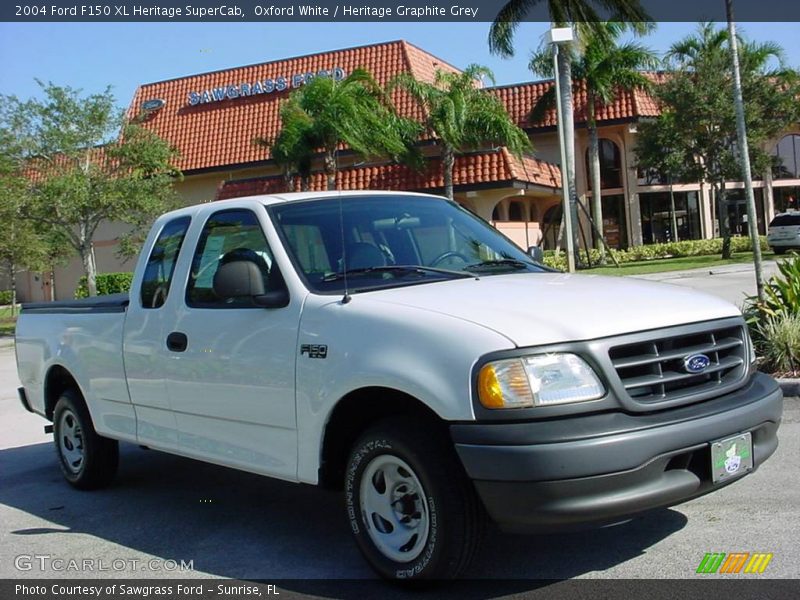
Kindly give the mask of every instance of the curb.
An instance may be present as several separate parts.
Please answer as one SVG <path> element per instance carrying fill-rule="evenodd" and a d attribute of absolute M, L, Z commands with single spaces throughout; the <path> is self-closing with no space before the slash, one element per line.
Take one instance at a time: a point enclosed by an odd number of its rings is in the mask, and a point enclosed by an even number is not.
<path fill-rule="evenodd" d="M 777 381 L 785 397 L 800 397 L 800 379 L 796 378 L 778 378 Z"/>

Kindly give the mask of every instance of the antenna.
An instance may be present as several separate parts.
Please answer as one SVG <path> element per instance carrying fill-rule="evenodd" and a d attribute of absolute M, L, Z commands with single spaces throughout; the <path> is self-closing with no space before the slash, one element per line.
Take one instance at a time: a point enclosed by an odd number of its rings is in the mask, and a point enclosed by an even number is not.
<path fill-rule="evenodd" d="M 348 304 L 351 300 L 351 296 L 349 295 L 349 291 L 347 273 L 347 264 L 346 249 L 344 228 L 343 207 L 342 195 L 339 192 L 338 199 L 339 216 L 340 226 L 340 230 L 342 249 L 342 267 L 344 286 L 344 295 L 342 299 L 342 304 Z"/>

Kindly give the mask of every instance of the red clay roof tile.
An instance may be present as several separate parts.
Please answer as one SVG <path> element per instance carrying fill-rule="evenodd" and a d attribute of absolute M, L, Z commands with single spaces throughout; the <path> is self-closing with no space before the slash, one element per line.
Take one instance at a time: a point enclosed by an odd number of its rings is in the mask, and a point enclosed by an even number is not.
<path fill-rule="evenodd" d="M 333 51 L 189 76 L 140 86 L 131 103 L 128 114 L 131 119 L 139 114 L 143 102 L 152 99 L 165 100 L 164 107 L 145 116 L 142 123 L 172 143 L 181 154 L 176 166 L 187 172 L 205 169 L 260 163 L 269 160 L 269 150 L 255 143 L 254 138 L 273 138 L 280 129 L 279 112 L 281 102 L 290 94 L 292 75 L 339 67 L 348 73 L 359 67 L 366 69 L 383 87 L 400 72 L 410 72 L 419 80 L 432 81 L 438 69 L 458 71 L 455 67 L 402 40 Z M 526 129 L 556 126 L 555 110 L 549 111 L 540 123 L 531 124 L 528 119 L 529 111 L 553 83 L 549 81 L 488 88 L 500 98 L 517 124 Z M 275 80 L 281 76 L 289 79 L 287 90 L 190 105 L 189 94 L 223 89 L 227 86 Z M 621 119 L 658 114 L 657 106 L 649 95 L 641 91 L 620 94 L 616 102 L 600 110 L 598 116 L 602 120 Z M 403 90 L 394 90 L 392 99 L 400 115 L 421 120 L 423 115 L 420 106 Z M 582 84 L 577 84 L 575 94 L 575 115 L 578 123 L 585 121 L 586 94 Z"/>
<path fill-rule="evenodd" d="M 524 182 L 554 189 L 559 187 L 561 178 L 560 169 L 555 165 L 527 156 L 520 160 L 503 148 L 499 151 L 469 154 L 456 157 L 454 173 L 454 186 L 507 182 Z M 440 158 L 428 159 L 423 170 L 415 171 L 406 166 L 395 164 L 344 168 L 337 171 L 337 190 L 430 190 L 444 188 Z M 285 192 L 283 176 L 269 176 L 258 178 L 225 181 L 218 187 L 216 200 L 252 195 Z M 326 189 L 326 177 L 321 171 L 311 176 L 310 191 L 321 191 Z"/>

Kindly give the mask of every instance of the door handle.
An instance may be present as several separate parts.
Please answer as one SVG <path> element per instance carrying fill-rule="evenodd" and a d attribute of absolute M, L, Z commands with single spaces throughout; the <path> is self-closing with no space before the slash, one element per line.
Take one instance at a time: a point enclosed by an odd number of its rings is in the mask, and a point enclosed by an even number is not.
<path fill-rule="evenodd" d="M 188 343 L 188 339 L 185 333 L 179 332 L 172 332 L 167 336 L 166 343 L 168 350 L 175 352 L 182 352 L 186 350 Z"/>

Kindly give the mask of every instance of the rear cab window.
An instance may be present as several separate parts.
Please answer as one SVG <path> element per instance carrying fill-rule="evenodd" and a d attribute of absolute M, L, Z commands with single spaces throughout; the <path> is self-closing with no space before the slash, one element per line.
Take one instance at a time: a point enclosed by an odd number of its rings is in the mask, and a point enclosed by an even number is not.
<path fill-rule="evenodd" d="M 168 296 L 177 258 L 191 221 L 190 217 L 186 216 L 171 220 L 164 226 L 152 248 L 145 267 L 140 292 L 140 302 L 143 309 L 157 309 L 164 305 Z"/>

